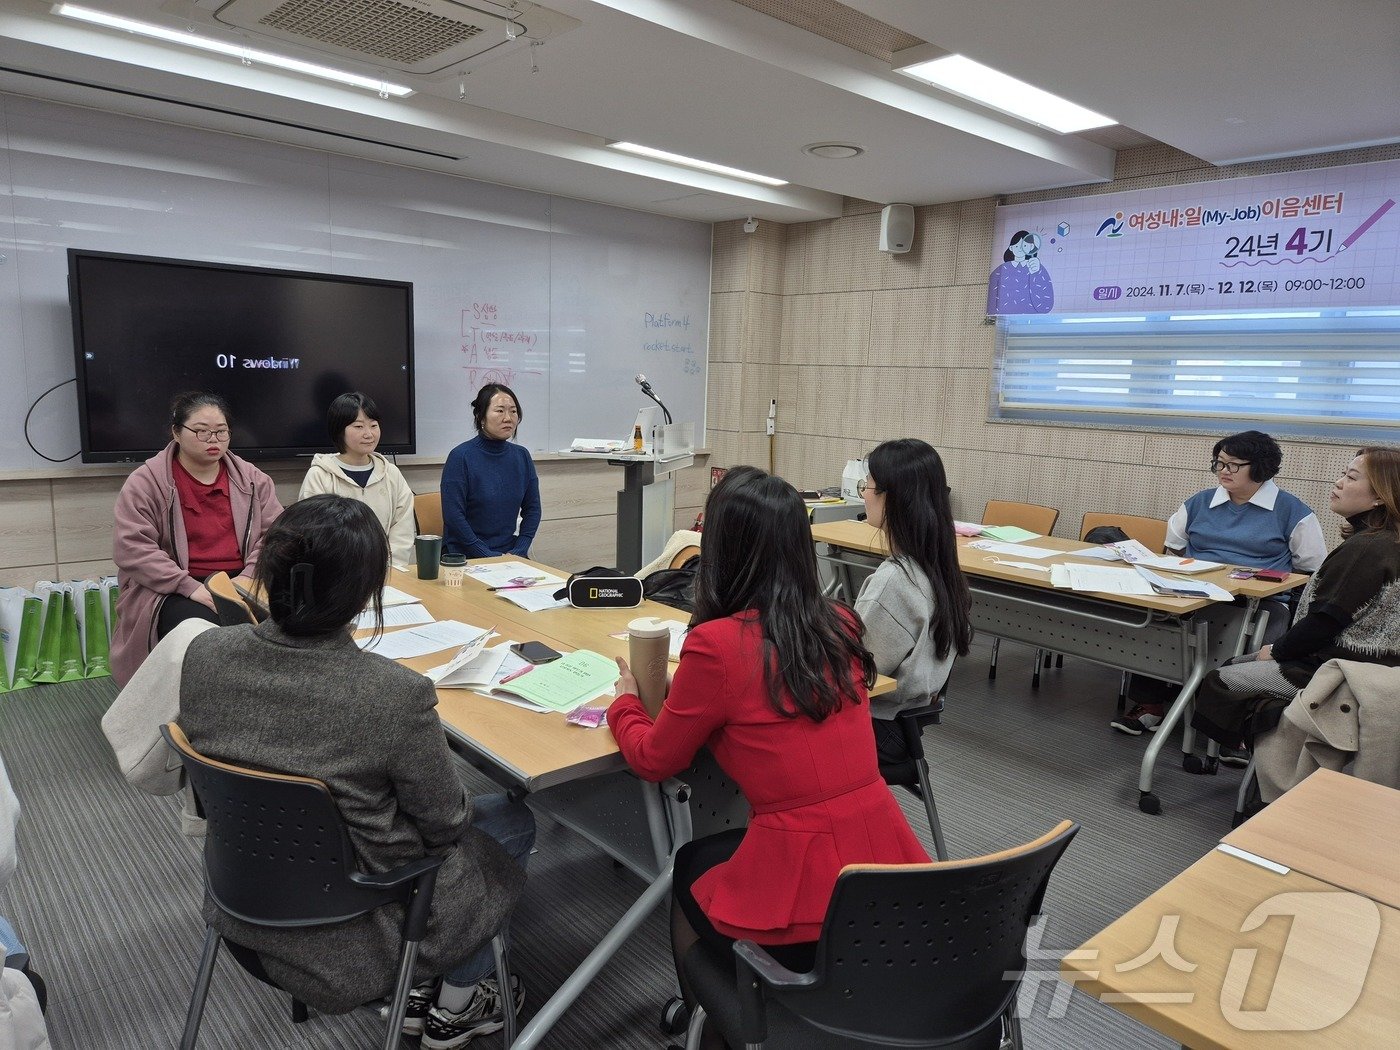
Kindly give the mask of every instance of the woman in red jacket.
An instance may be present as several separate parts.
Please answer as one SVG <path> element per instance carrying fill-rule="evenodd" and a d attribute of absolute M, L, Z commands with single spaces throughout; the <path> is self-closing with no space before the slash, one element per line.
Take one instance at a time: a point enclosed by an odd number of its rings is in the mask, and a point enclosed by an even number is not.
<path fill-rule="evenodd" d="M 698 938 L 727 953 L 734 939 L 750 939 L 769 948 L 786 965 L 810 970 L 814 947 L 840 868 L 855 863 L 920 863 L 928 860 L 878 770 L 866 688 L 875 676 L 873 659 L 860 642 L 862 628 L 856 614 L 822 596 L 806 510 L 794 487 L 751 466 L 731 469 L 710 495 L 706 508 L 705 544 L 696 585 L 695 612 L 666 701 L 654 722 L 639 702 L 635 680 L 625 665 L 607 720 L 629 765 L 643 778 L 657 782 L 684 769 L 704 745 L 741 788 L 752 809 L 749 827 L 691 842 L 678 853 L 674 867 L 673 948 L 678 961 Z"/>

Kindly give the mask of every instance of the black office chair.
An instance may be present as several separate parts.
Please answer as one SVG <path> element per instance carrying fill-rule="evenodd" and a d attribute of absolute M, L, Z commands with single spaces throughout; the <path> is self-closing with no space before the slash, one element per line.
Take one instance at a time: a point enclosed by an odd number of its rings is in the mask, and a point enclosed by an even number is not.
<path fill-rule="evenodd" d="M 209 894 L 223 911 L 248 924 L 277 927 L 306 927 L 342 922 L 394 903 L 406 904 L 399 969 L 383 1047 L 388 1050 L 398 1047 L 419 945 L 426 930 L 437 874 L 445 856 L 429 855 L 383 874 L 367 875 L 357 871 L 357 859 L 332 796 L 321 780 L 257 771 L 209 759 L 195 751 L 178 725 L 171 723 L 161 727 L 162 737 L 178 753 L 207 821 L 204 861 Z M 209 926 L 179 1048 L 194 1049 L 220 942 L 229 944 L 231 954 L 255 977 L 271 984 L 255 953 L 224 938 Z M 493 939 L 500 987 L 510 988 L 502 940 Z M 513 1011 L 506 1009 L 505 1046 L 514 1040 L 515 1024 Z M 298 1024 L 306 1019 L 306 1006 L 293 998 L 292 1017 Z"/>
<path fill-rule="evenodd" d="M 750 1050 L 853 1050 L 881 1047 L 993 1050 L 1023 1045 L 1015 1006 L 1021 980 L 1006 976 L 1024 971 L 1023 946 L 1027 929 L 1040 908 L 1050 874 L 1079 826 L 1067 821 L 1029 844 L 985 857 L 923 865 L 847 867 L 839 876 L 816 949 L 815 967 L 807 975 L 790 972 L 751 940 L 735 943 L 733 957 L 723 957 L 700 941 L 681 962 L 698 1001 L 687 1032 L 687 1050 L 698 1050 L 706 1021 L 711 1020 L 729 1045 Z"/>
<path fill-rule="evenodd" d="M 880 773 L 888 785 L 903 787 L 924 802 L 937 859 L 943 861 L 948 859 L 943 835 L 929 778 L 929 770 L 923 743 L 923 731 L 927 726 L 940 723 L 944 709 L 947 686 L 947 682 L 928 706 L 901 711 L 895 719 L 901 730 L 906 748 L 910 756 L 908 761 L 897 763 L 880 762 Z"/>

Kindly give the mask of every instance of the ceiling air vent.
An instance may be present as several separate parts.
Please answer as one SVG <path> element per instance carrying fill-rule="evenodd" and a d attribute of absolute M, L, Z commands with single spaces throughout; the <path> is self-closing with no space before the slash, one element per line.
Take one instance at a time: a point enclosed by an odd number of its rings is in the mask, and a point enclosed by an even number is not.
<path fill-rule="evenodd" d="M 229 0 L 215 13 L 218 21 L 258 36 L 373 65 L 381 69 L 423 75 L 465 71 L 485 61 L 528 46 L 532 40 L 545 40 L 580 24 L 573 18 L 524 2 L 515 11 L 484 2 L 478 6 L 449 0 Z"/>

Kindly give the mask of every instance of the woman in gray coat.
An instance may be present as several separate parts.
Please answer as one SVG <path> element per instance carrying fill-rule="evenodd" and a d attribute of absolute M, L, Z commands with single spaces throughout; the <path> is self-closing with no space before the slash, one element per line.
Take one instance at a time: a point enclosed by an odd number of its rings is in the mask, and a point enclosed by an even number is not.
<path fill-rule="evenodd" d="M 501 796 L 470 798 L 457 778 L 436 709 L 435 689 L 424 676 L 357 647 L 348 628 L 355 615 L 372 602 L 377 611 L 389 556 L 385 532 L 368 506 L 340 496 L 319 495 L 297 503 L 282 515 L 265 539 L 256 577 L 268 597 L 270 618 L 262 624 L 207 631 L 190 641 L 180 673 L 180 723 L 194 748 L 216 760 L 321 779 L 335 798 L 363 870 L 381 872 L 432 852 L 448 855 L 438 876 L 429 926 L 418 957 L 419 980 L 446 973 L 440 992 L 430 981 L 415 989 L 405 1031 L 424 1034 L 423 1047 L 451 1049 L 502 1026 L 504 1003 L 493 977 L 489 939 L 504 925 L 523 887 L 523 864 L 535 836 L 530 810 Z M 269 976 L 293 995 L 326 1012 L 342 1012 L 392 991 L 402 916 L 391 907 L 334 926 L 290 929 L 254 928 L 222 912 L 206 896 L 204 916 L 223 936 L 256 952 Z M 523 993 L 514 987 L 510 1005 L 517 1010 Z"/>

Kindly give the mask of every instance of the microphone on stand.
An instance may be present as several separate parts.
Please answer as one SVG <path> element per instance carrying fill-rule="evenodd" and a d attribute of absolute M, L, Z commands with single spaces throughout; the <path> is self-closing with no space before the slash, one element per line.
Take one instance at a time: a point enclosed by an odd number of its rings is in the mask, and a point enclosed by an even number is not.
<path fill-rule="evenodd" d="M 673 422 L 671 414 L 662 401 L 658 397 L 644 374 L 639 373 L 634 376 L 634 380 L 639 386 L 644 394 L 661 408 L 667 425 Z"/>

